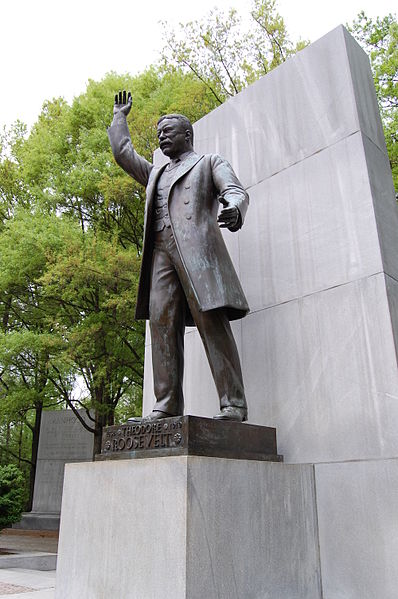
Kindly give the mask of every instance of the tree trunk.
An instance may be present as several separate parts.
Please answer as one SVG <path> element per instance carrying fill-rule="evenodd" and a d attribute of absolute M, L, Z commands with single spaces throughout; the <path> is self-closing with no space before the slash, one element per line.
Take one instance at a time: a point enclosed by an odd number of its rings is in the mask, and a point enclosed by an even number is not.
<path fill-rule="evenodd" d="M 23 422 L 21 422 L 20 425 L 19 437 L 18 446 L 18 466 L 20 469 L 21 465 L 22 448 L 23 428 Z"/>
<path fill-rule="evenodd" d="M 102 433 L 102 429 L 103 429 L 102 425 L 97 422 L 95 424 L 94 438 L 93 451 L 93 459 L 95 459 L 95 455 L 101 453 Z"/>
<path fill-rule="evenodd" d="M 10 423 L 8 420 L 7 424 L 6 435 L 6 450 L 10 449 L 9 448 L 10 440 Z"/>
<path fill-rule="evenodd" d="M 29 497 L 28 502 L 26 507 L 26 511 L 30 511 L 32 510 L 35 479 L 36 471 L 37 459 L 39 443 L 42 412 L 43 407 L 42 404 L 36 405 L 35 414 L 35 421 L 32 433 L 32 452 L 30 473 L 29 490 Z"/>
<path fill-rule="evenodd" d="M 93 453 L 93 459 L 95 459 L 95 455 L 101 453 L 102 431 L 104 426 L 106 422 L 105 420 L 106 416 L 104 413 L 104 407 L 103 409 L 105 392 L 104 383 L 102 382 L 96 386 L 94 391 L 95 395 L 95 417 Z"/>

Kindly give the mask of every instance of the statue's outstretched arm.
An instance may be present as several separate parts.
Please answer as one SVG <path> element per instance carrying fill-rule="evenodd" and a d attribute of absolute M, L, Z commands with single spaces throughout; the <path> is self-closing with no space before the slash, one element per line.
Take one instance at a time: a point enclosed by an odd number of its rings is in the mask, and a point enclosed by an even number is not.
<path fill-rule="evenodd" d="M 115 101 L 113 111 L 114 116 L 112 124 L 108 129 L 108 135 L 111 145 L 113 154 L 116 161 L 127 173 L 144 186 L 147 186 L 149 175 L 153 167 L 153 165 L 137 153 L 133 147 L 126 119 L 132 107 L 132 98 L 130 92 L 120 91 L 115 97 Z"/>

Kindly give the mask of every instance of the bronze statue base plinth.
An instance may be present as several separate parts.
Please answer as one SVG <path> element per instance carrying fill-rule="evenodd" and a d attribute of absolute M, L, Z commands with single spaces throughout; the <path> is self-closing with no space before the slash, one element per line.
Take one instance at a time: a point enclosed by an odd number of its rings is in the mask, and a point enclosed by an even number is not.
<path fill-rule="evenodd" d="M 103 433 L 101 454 L 96 456 L 96 460 L 130 459 L 169 456 L 180 456 L 191 455 L 213 457 L 282 462 L 283 458 L 277 454 L 276 430 L 273 428 L 230 421 L 222 421 L 188 415 L 161 419 L 148 423 L 138 423 L 106 427 Z"/>

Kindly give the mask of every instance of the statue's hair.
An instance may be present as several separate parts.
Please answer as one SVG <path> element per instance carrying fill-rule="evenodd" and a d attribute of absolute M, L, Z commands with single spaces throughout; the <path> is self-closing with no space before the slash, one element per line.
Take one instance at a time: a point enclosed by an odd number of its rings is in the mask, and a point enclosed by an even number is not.
<path fill-rule="evenodd" d="M 161 123 L 163 120 L 168 119 L 174 119 L 178 121 L 184 129 L 189 131 L 190 133 L 192 145 L 193 143 L 193 137 L 194 137 L 192 124 L 191 123 L 188 118 L 184 115 L 176 113 L 172 113 L 174 114 L 169 114 L 161 116 L 158 121 L 157 124 Z"/>

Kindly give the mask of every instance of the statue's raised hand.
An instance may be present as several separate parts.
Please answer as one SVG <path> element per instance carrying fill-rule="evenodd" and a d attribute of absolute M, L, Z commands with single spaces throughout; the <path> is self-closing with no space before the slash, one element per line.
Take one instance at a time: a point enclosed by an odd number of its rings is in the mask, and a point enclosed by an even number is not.
<path fill-rule="evenodd" d="M 123 113 L 127 117 L 131 109 L 132 103 L 132 99 L 131 92 L 126 93 L 125 89 L 123 92 L 121 91 L 115 95 L 115 101 L 114 105 L 113 114 L 115 115 L 119 113 Z"/>

